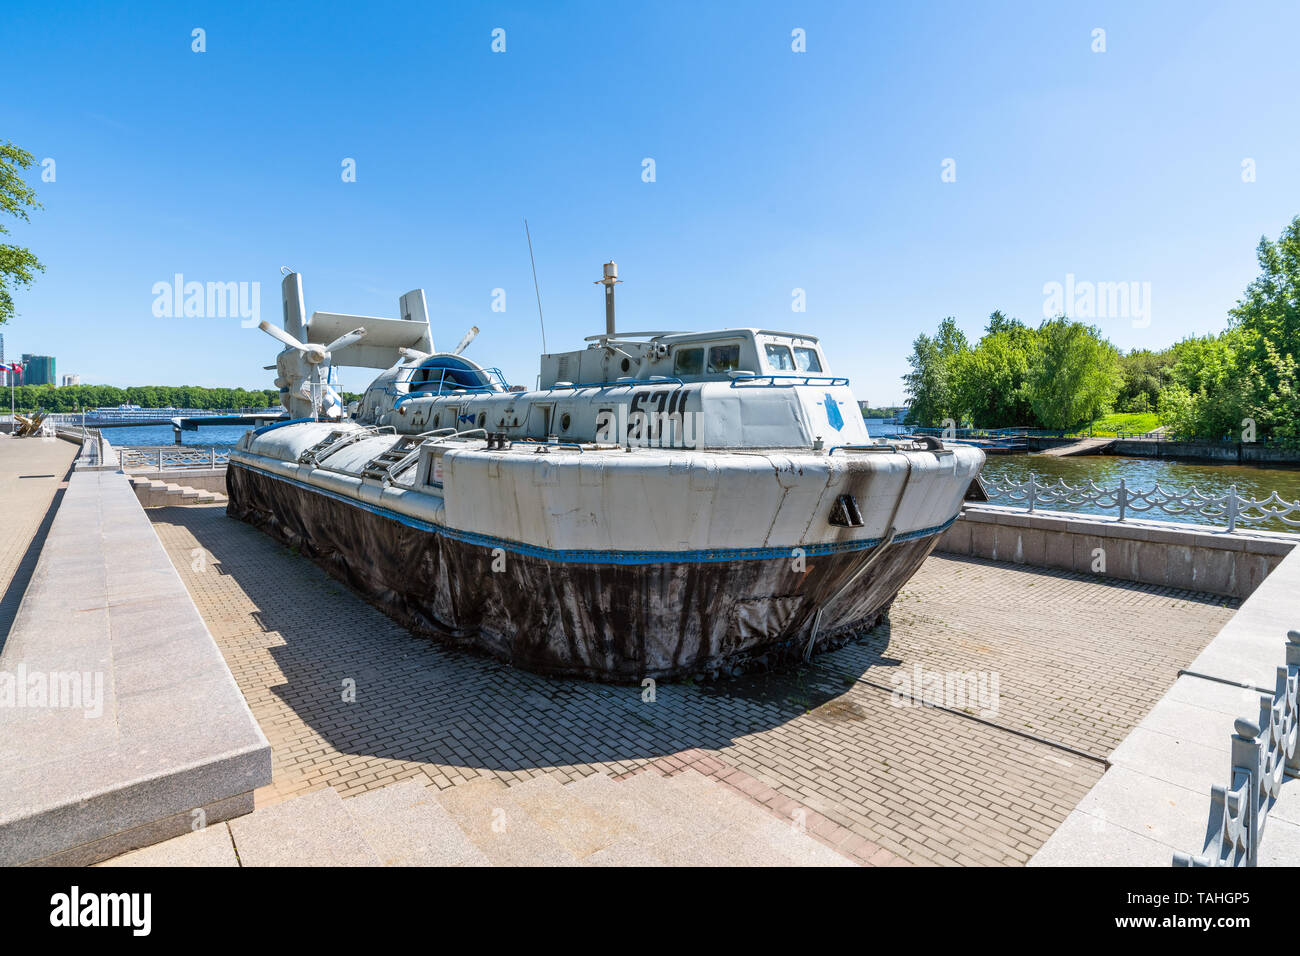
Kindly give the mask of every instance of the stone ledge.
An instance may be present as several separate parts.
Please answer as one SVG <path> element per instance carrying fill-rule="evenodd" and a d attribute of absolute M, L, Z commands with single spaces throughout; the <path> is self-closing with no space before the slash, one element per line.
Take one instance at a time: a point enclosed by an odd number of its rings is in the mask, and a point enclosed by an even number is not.
<path fill-rule="evenodd" d="M 1001 505 L 969 506 L 941 538 L 936 550 L 940 552 L 997 560 L 1241 598 L 1247 598 L 1300 541 L 1298 534 L 1248 530 L 1229 533 L 1220 528 L 1138 519 L 1119 522 L 1115 518 L 1040 510 L 1032 514 Z M 1104 573 L 1093 570 L 1097 548 L 1105 552 L 1106 564 Z"/>
<path fill-rule="evenodd" d="M 1030 866 L 1140 865 L 1170 867 L 1176 851 L 1202 855 L 1211 810 L 1210 787 L 1230 784 L 1232 770 L 1231 741 L 1236 717 L 1256 718 L 1260 694 L 1242 684 L 1272 689 L 1277 668 L 1285 663 L 1286 631 L 1300 626 L 1295 597 L 1300 590 L 1300 551 L 1293 551 L 1247 600 L 1144 719 L 1109 756 L 1112 766 L 1032 859 Z M 1300 783 L 1288 780 L 1267 820 L 1261 851 L 1261 865 L 1296 865 L 1300 858 Z"/>
<path fill-rule="evenodd" d="M 124 475 L 117 472 L 87 470 L 72 475 L 0 659 L 0 675 L 47 675 L 90 674 L 85 686 L 100 692 L 78 707 L 0 706 L 0 846 L 0 865 L 69 860 L 93 863 L 99 846 L 107 857 L 150 833 L 172 836 L 177 820 L 199 807 L 222 807 L 234 812 L 249 801 L 238 799 L 271 781 L 271 751 L 213 640 Z"/>

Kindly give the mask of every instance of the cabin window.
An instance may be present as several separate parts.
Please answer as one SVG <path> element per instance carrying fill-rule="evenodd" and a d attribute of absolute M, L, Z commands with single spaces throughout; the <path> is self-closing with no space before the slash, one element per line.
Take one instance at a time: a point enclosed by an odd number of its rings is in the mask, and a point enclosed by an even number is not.
<path fill-rule="evenodd" d="M 794 351 L 797 367 L 800 371 L 817 372 L 822 372 L 822 367 L 818 355 L 815 349 L 807 347 L 795 347 Z"/>
<path fill-rule="evenodd" d="M 698 375 L 703 373 L 703 348 L 691 348 L 689 349 L 678 349 L 675 354 L 674 367 L 674 375 Z"/>
<path fill-rule="evenodd" d="M 712 346 L 709 350 L 708 370 L 709 374 L 730 372 L 739 368 L 740 346 L 738 344 Z"/>
<path fill-rule="evenodd" d="M 775 344 L 765 344 L 765 350 L 769 366 L 777 371 L 793 371 L 795 367 L 789 348 L 785 345 Z"/>

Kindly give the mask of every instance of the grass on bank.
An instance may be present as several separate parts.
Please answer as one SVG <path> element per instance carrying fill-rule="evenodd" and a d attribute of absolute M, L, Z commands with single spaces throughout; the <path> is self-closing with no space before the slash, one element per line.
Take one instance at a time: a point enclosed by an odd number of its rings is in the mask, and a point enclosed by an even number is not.
<path fill-rule="evenodd" d="M 1156 413 L 1116 413 L 1101 417 L 1093 422 L 1091 426 L 1080 430 L 1081 434 L 1090 434 L 1096 436 L 1111 436 L 1121 433 L 1144 433 L 1152 431 L 1161 426 Z"/>

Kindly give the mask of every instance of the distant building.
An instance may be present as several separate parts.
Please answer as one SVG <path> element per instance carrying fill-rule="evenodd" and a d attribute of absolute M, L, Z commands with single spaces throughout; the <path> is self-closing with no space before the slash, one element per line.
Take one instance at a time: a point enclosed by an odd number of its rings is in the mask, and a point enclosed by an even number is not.
<path fill-rule="evenodd" d="M 81 383 L 80 376 L 76 374 L 65 373 L 61 378 L 61 384 L 63 387 L 74 386 L 79 386 Z"/>
<path fill-rule="evenodd" d="M 33 385 L 58 385 L 55 357 L 30 354 L 25 354 L 21 357 L 24 368 L 22 379 L 22 384 Z"/>

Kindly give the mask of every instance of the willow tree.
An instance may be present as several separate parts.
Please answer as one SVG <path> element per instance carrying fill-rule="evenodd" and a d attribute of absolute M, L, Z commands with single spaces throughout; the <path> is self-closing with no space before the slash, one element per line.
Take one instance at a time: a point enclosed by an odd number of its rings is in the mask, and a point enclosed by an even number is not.
<path fill-rule="evenodd" d="M 1062 316 L 1043 322 L 1037 331 L 1035 352 L 1029 382 L 1029 398 L 1035 415 L 1045 428 L 1056 430 L 1071 430 L 1082 426 L 1111 411 L 1122 382 L 1118 350 L 1095 328 Z"/>

